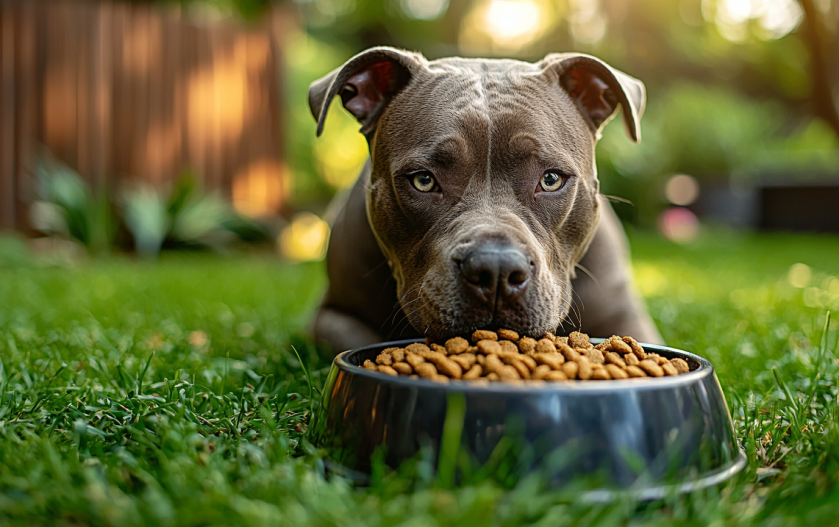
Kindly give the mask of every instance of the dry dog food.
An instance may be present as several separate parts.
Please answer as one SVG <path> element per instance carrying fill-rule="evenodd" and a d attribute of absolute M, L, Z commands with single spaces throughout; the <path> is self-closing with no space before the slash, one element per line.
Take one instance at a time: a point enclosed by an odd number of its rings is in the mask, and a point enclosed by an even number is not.
<path fill-rule="evenodd" d="M 366 360 L 362 367 L 389 375 L 428 379 L 440 382 L 455 380 L 480 381 L 514 381 L 532 380 L 539 381 L 602 380 L 673 376 L 689 372 L 689 364 L 681 358 L 667 359 L 655 353 L 648 353 L 631 337 L 614 336 L 596 345 L 590 344 L 588 335 L 575 331 L 567 337 L 557 337 L 549 333 L 537 339 L 520 335 L 514 331 L 499 328 L 499 331 L 477 330 L 471 335 L 471 342 L 461 337 L 454 337 L 443 344 L 432 342 L 410 344 L 404 348 L 388 348 L 382 351 L 374 361 Z"/>

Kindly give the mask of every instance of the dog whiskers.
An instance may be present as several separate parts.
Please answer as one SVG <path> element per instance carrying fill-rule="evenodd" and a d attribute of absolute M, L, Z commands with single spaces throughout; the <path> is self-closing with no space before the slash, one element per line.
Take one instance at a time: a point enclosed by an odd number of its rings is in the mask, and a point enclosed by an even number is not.
<path fill-rule="evenodd" d="M 574 265 L 576 267 L 583 271 L 584 273 L 590 277 L 595 284 L 599 285 L 599 282 L 595 276 L 588 269 L 581 265 L 581 264 L 578 263 Z"/>
<path fill-rule="evenodd" d="M 617 196 L 604 194 L 603 193 L 599 193 L 599 197 L 600 196 L 612 202 L 616 202 L 630 204 L 628 205 L 634 206 L 634 203 L 628 199 Z"/>
<path fill-rule="evenodd" d="M 421 287 L 422 284 L 420 284 L 411 288 L 404 293 L 400 299 L 395 303 L 390 315 L 387 317 L 378 330 L 382 331 L 387 323 L 392 320 L 392 325 L 398 315 L 402 310 L 401 302 L 409 295 Z"/>

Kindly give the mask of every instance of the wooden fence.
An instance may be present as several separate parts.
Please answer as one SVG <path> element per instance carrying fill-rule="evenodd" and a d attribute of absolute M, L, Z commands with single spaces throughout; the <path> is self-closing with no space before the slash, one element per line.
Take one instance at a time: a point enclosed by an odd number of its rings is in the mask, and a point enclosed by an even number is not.
<path fill-rule="evenodd" d="M 143 4 L 77 0 L 0 0 L 0 228 L 27 228 L 27 206 L 34 194 L 32 168 L 44 151 L 77 170 L 92 185 L 115 192 L 126 179 L 137 178 L 156 184 L 166 183 L 188 168 L 202 178 L 206 190 L 223 192 L 244 211 L 256 214 L 279 213 L 286 187 L 282 158 L 279 28 L 283 25 L 276 13 L 256 25 L 244 27 L 228 22 L 200 22 L 182 14 L 179 8 L 166 10 Z"/>

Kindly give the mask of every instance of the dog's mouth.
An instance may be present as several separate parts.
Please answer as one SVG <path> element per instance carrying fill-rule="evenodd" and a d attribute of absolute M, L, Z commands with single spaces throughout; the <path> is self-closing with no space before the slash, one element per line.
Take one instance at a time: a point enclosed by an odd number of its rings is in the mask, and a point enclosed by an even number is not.
<path fill-rule="evenodd" d="M 468 290 L 468 285 L 461 284 L 445 286 L 424 285 L 418 289 L 418 294 L 404 300 L 402 308 L 406 318 L 421 335 L 437 340 L 444 340 L 454 336 L 470 334 L 477 329 L 510 329 L 524 335 L 539 335 L 549 332 L 555 332 L 563 320 L 573 308 L 571 287 L 551 281 L 548 288 L 532 277 L 533 283 L 529 284 L 528 291 L 512 300 L 487 302 Z"/>

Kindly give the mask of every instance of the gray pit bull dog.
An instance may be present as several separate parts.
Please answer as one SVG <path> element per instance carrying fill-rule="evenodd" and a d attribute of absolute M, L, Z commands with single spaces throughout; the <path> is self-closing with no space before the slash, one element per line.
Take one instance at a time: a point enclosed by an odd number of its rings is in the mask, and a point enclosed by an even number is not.
<path fill-rule="evenodd" d="M 640 139 L 639 122 L 645 103 L 644 84 L 593 57 L 579 54 L 552 54 L 535 63 L 507 60 L 449 58 L 429 61 L 420 54 L 378 46 L 361 53 L 309 87 L 309 102 L 320 136 L 331 100 L 339 94 L 345 108 L 359 121 L 371 155 L 334 222 L 327 258 L 329 288 L 314 324 L 315 337 L 330 344 L 335 352 L 389 339 L 422 336 L 444 339 L 480 328 L 507 328 L 530 335 L 579 329 L 593 336 L 630 335 L 643 342 L 658 343 L 662 340 L 630 282 L 627 239 L 609 203 L 599 193 L 594 151 L 601 130 L 621 106 L 627 131 L 635 142 Z"/>

